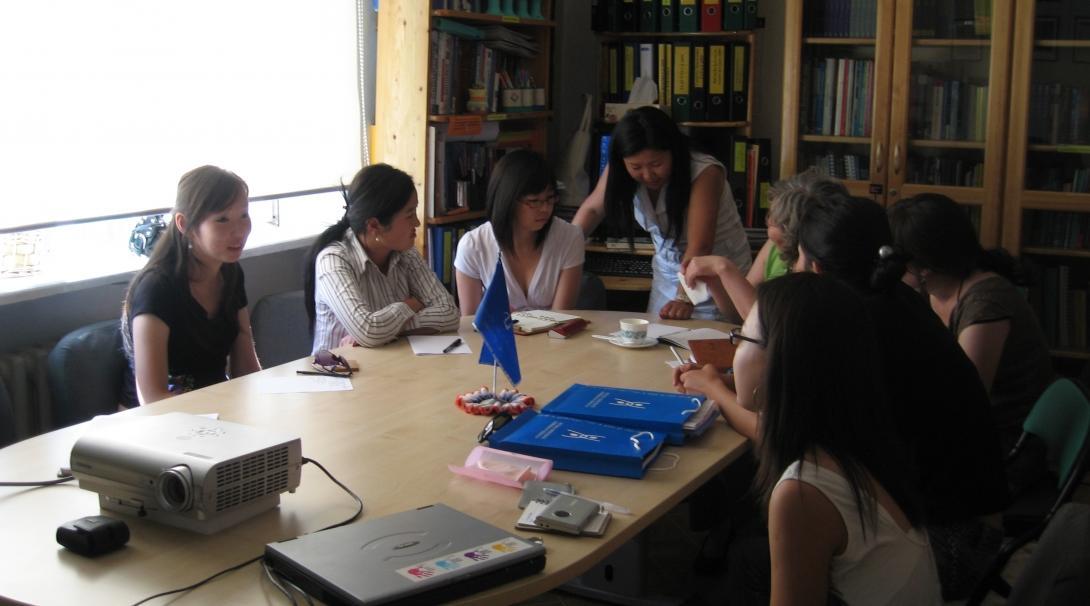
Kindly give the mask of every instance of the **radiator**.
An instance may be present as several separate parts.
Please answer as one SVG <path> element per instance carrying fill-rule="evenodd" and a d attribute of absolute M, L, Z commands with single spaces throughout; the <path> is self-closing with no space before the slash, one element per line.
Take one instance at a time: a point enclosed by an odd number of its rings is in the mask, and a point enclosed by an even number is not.
<path fill-rule="evenodd" d="M 53 429 L 51 400 L 49 393 L 47 370 L 47 358 L 51 346 L 38 346 L 0 355 L 0 375 L 12 401 L 16 440 L 21 440 Z"/>

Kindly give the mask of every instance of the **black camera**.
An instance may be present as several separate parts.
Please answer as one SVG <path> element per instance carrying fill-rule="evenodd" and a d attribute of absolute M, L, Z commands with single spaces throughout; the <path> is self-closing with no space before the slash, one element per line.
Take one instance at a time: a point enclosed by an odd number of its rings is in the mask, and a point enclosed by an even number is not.
<path fill-rule="evenodd" d="M 163 220 L 163 215 L 153 215 L 142 218 L 140 222 L 133 228 L 129 241 L 129 249 L 137 255 L 150 256 L 158 239 L 166 228 L 166 225 Z"/>

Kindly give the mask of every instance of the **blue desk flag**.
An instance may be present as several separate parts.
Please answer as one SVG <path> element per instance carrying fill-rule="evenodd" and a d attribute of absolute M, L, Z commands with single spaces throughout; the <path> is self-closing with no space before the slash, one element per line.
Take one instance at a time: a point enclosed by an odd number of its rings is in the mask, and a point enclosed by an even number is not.
<path fill-rule="evenodd" d="M 502 262 L 498 259 L 492 280 L 486 289 L 476 314 L 474 323 L 483 340 L 479 363 L 485 365 L 492 365 L 497 362 L 513 385 L 517 385 L 521 380 L 521 375 L 510 313 L 510 308 Z"/>

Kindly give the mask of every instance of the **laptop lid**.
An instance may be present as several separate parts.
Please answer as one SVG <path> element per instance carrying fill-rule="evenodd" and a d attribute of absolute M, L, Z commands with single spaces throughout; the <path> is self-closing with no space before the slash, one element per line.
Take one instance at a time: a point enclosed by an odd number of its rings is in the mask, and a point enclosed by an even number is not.
<path fill-rule="evenodd" d="M 467 595 L 540 571 L 545 563 L 544 547 L 483 522 L 440 503 L 267 545 L 264 557 L 273 569 L 311 595 L 331 604 L 352 604 L 433 603 Z"/>

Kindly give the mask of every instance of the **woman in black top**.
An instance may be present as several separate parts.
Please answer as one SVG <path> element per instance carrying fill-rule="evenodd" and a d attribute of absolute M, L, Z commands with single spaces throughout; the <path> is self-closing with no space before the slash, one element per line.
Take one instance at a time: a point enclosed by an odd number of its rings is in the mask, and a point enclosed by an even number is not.
<path fill-rule="evenodd" d="M 259 370 L 250 324 L 242 270 L 238 262 L 252 226 L 248 211 L 248 187 L 237 175 L 213 166 L 204 166 L 186 173 L 180 180 L 172 219 L 157 243 L 147 265 L 132 279 L 123 304 L 122 319 L 123 338 L 133 377 L 128 383 L 133 389 L 128 398 L 130 405 L 151 403 L 185 391 L 195 389 Z"/>

